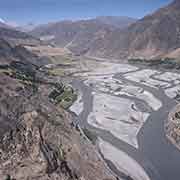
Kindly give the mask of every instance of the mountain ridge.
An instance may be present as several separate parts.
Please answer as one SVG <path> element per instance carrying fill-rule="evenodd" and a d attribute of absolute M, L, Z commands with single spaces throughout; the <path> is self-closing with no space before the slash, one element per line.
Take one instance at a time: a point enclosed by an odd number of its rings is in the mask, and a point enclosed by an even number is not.
<path fill-rule="evenodd" d="M 98 43 L 102 45 L 98 47 L 104 50 L 104 52 L 98 52 L 97 50 L 98 48 L 93 48 L 94 45 L 91 46 L 92 48 L 89 53 L 107 57 L 111 57 L 112 56 L 118 58 L 122 57 L 123 58 L 128 58 L 126 57 L 133 58 L 131 57 L 140 58 L 150 58 L 148 59 L 160 57 L 173 51 L 180 47 L 180 23 L 178 20 L 180 17 L 180 1 L 177 0 L 164 7 L 159 9 L 152 14 L 148 15 L 129 26 L 124 30 L 120 31 L 116 30 L 110 34 L 109 34 L 103 39 Z M 93 42 L 96 44 L 98 42 Z"/>
<path fill-rule="evenodd" d="M 41 38 L 42 40 L 46 40 L 49 42 L 62 47 L 68 47 L 73 46 L 79 47 L 80 53 L 84 52 L 84 49 L 88 49 L 89 46 L 94 39 L 98 38 L 98 36 L 103 36 L 107 33 L 111 32 L 112 30 L 120 28 L 120 25 L 122 29 L 123 28 L 130 24 L 134 20 L 129 20 L 131 18 L 125 18 L 128 19 L 127 22 L 124 18 L 126 17 L 121 17 L 120 19 L 117 17 L 106 17 L 105 19 L 101 17 L 96 17 L 98 18 L 85 20 L 72 21 L 68 20 L 40 25 L 30 32 L 33 36 Z M 115 18 L 115 22 L 110 23 L 110 21 Z M 117 24 L 118 25 L 113 25 L 113 24 Z M 80 48 L 83 47 L 82 49 Z"/>
<path fill-rule="evenodd" d="M 51 24 L 38 28 L 31 32 L 33 36 L 34 35 L 38 37 L 44 36 L 44 40 L 50 40 L 47 42 L 55 43 L 55 45 L 60 45 L 61 47 L 65 47 L 69 49 L 76 54 L 86 54 L 90 56 L 95 56 L 105 58 L 125 59 L 132 58 L 140 58 L 151 59 L 167 57 L 174 51 L 173 55 L 179 56 L 180 55 L 177 50 L 180 46 L 180 2 L 179 0 L 176 0 L 168 5 L 157 10 L 153 13 L 148 15 L 143 18 L 132 23 L 126 27 L 120 28 L 110 25 L 105 24 L 102 20 L 87 20 L 75 22 L 67 22 L 65 21 L 61 23 Z M 60 26 L 59 31 L 57 26 Z"/>
<path fill-rule="evenodd" d="M 124 16 L 100 16 L 96 17 L 96 19 L 105 24 L 114 26 L 118 28 L 122 29 L 126 27 L 127 27 L 133 23 L 135 23 L 138 19 L 130 17 Z"/>

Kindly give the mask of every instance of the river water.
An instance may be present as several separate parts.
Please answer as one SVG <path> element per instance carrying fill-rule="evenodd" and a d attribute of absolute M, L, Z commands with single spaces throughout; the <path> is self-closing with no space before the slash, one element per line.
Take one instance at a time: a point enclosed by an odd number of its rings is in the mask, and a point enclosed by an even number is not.
<path fill-rule="evenodd" d="M 152 180 L 180 180 L 180 152 L 169 142 L 165 136 L 164 127 L 164 123 L 168 116 L 169 110 L 171 110 L 176 104 L 175 100 L 170 98 L 165 95 L 164 90 L 160 88 L 156 89 L 136 82 L 125 79 L 121 72 L 114 75 L 114 78 L 119 79 L 124 82 L 132 83 L 130 84 L 141 87 L 145 90 L 149 91 L 154 95 L 162 102 L 163 106 L 157 111 L 153 111 L 144 125 L 141 129 L 138 135 L 139 148 L 137 149 L 115 137 L 110 133 L 106 131 L 98 129 L 93 127 L 87 123 L 87 119 L 90 112 L 92 112 L 93 104 L 93 98 L 92 94 L 93 88 L 85 85 L 83 81 L 78 79 L 79 78 L 74 79 L 72 85 L 83 93 L 83 97 L 82 99 L 84 104 L 84 108 L 83 112 L 79 116 L 79 120 L 80 126 L 90 129 L 96 135 L 106 141 L 110 143 L 117 148 L 125 152 L 134 159 L 144 168 L 146 172 Z M 133 101 L 137 104 L 139 103 L 139 99 L 133 98 Z M 111 166 L 111 167 L 113 171 L 113 166 Z"/>

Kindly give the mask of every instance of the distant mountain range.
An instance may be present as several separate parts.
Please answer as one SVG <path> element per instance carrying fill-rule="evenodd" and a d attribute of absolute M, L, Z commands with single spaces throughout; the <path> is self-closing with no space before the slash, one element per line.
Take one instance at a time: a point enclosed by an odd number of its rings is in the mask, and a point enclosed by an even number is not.
<path fill-rule="evenodd" d="M 161 8 L 152 14 L 146 16 L 139 20 L 127 17 L 114 17 L 108 16 L 98 17 L 94 19 L 74 21 L 63 21 L 41 25 L 33 28 L 34 25 L 30 24 L 27 29 L 33 29 L 29 34 L 15 30 L 10 27 L 1 20 L 0 21 L 0 38 L 2 37 L 11 44 L 17 44 L 20 42 L 26 44 L 36 44 L 39 42 L 38 38 L 51 44 L 70 49 L 74 53 L 79 55 L 84 54 L 91 56 L 102 57 L 113 59 L 125 59 L 129 58 L 134 59 L 138 58 L 145 59 L 154 59 L 167 57 L 178 58 L 180 57 L 180 0 L 174 0 L 173 2 L 165 7 Z"/>
<path fill-rule="evenodd" d="M 147 59 L 163 57 L 168 56 L 179 57 L 180 53 L 180 0 L 176 0 L 167 6 L 158 10 L 152 14 L 148 15 L 141 19 L 137 21 L 133 19 L 124 17 L 99 17 L 95 19 L 72 22 L 73 21 L 66 21 L 42 25 L 34 29 L 31 34 L 42 39 L 60 46 L 68 48 L 75 53 L 80 54 L 86 54 L 94 56 L 123 59 L 121 58 L 147 58 Z"/>
<path fill-rule="evenodd" d="M 40 44 L 40 40 L 38 38 L 34 38 L 33 36 L 28 34 L 24 32 L 19 31 L 14 28 L 9 26 L 5 24 L 0 22 L 0 39 L 3 39 L 13 46 L 20 45 L 18 44 L 25 45 L 35 45 Z"/>
<path fill-rule="evenodd" d="M 63 47 L 68 47 L 72 49 L 73 47 L 80 53 L 86 53 L 91 43 L 92 43 L 97 39 L 103 37 L 107 34 L 116 29 L 123 28 L 127 27 L 130 24 L 136 21 L 136 20 L 131 18 L 125 17 L 98 17 L 94 19 L 85 20 L 73 21 L 63 21 L 41 25 L 37 27 L 32 31 L 30 32 L 33 36 L 41 38 L 41 40 L 45 40 L 56 45 Z"/>

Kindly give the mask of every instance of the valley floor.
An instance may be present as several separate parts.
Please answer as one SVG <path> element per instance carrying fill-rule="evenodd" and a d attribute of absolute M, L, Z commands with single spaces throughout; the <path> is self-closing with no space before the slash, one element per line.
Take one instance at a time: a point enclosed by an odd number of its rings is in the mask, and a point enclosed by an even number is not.
<path fill-rule="evenodd" d="M 91 57 L 75 57 L 71 54 L 61 54 L 52 57 L 52 64 L 45 66 L 50 74 L 66 82 L 71 83 L 74 88 L 78 90 L 78 96 L 77 100 L 69 109 L 75 113 L 77 117 L 74 122 L 75 126 L 80 126 L 86 135 L 95 143 L 97 139 L 101 139 L 99 145 L 100 151 L 106 161 L 111 162 L 113 171 L 117 169 L 121 177 L 127 179 L 135 179 L 142 180 L 147 179 L 164 180 L 164 177 L 176 177 L 180 175 L 178 169 L 173 172 L 166 171 L 170 169 L 170 164 L 165 166 L 166 158 L 166 154 L 173 152 L 172 162 L 180 166 L 178 159 L 173 159 L 180 154 L 167 140 L 164 129 L 165 120 L 167 119 L 169 110 L 175 106 L 179 102 L 180 82 L 180 76 L 178 72 L 159 69 L 152 69 L 146 66 L 138 66 L 122 63 L 112 62 L 108 62 L 108 60 Z M 113 154 L 116 150 L 116 157 L 121 157 L 125 162 L 122 164 L 115 161 Z M 132 171 L 128 166 L 122 166 L 125 164 L 131 164 L 136 171 Z M 159 149 L 162 149 L 162 154 L 158 154 Z"/>
<path fill-rule="evenodd" d="M 87 127 L 93 131 L 91 132 L 104 139 L 105 144 L 108 144 L 105 137 L 106 136 L 114 137 L 118 141 L 122 142 L 128 145 L 129 149 L 135 148 L 137 152 L 142 148 L 138 138 L 142 135 L 142 130 L 147 123 L 151 121 L 156 124 L 161 119 L 151 119 L 151 116 L 156 113 L 160 112 L 165 108 L 164 116 L 167 118 L 166 112 L 168 111 L 166 102 L 161 98 L 169 99 L 170 108 L 172 108 L 178 101 L 177 97 L 179 92 L 180 80 L 180 75 L 176 72 L 168 72 L 160 70 L 155 70 L 148 68 L 137 67 L 126 64 L 120 64 L 94 60 L 94 65 L 92 59 L 89 64 L 87 61 L 83 62 L 82 71 L 74 72 L 73 77 L 80 80 L 81 85 L 74 83 L 75 87 L 80 91 L 79 99 L 71 110 L 75 112 L 79 116 L 81 125 Z M 162 179 L 161 176 L 163 176 L 152 162 L 151 160 L 145 158 L 147 162 L 152 165 L 149 166 L 140 164 L 145 168 L 139 168 L 139 170 L 133 172 L 128 170 L 128 167 L 125 171 L 127 175 L 134 179 Z M 100 152 L 110 161 L 119 169 L 123 170 L 123 166 L 119 164 L 117 165 L 113 158 L 113 152 L 110 156 L 111 149 L 108 154 L 105 153 L 105 148 Z M 117 149 L 117 157 L 122 156 L 122 155 Z M 130 158 L 129 160 L 125 158 L 131 165 Z M 165 119 L 164 119 L 162 128 L 164 127 Z M 116 142 L 112 144 L 116 147 Z M 96 65 L 96 69 L 92 67 Z M 148 173 L 144 173 L 146 169 Z M 87 90 L 89 87 L 89 93 Z M 103 133 L 104 137 L 101 137 Z M 154 170 L 154 173 L 150 172 Z"/>

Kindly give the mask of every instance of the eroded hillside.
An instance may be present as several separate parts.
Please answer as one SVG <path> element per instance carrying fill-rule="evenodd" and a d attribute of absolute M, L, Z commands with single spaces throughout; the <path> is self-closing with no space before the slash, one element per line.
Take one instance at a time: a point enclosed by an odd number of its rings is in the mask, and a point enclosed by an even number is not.
<path fill-rule="evenodd" d="M 0 120 L 1 124 L 0 129 L 0 179 L 12 179 L 23 180 L 27 179 L 46 180 L 63 180 L 67 179 L 90 180 L 113 180 L 114 178 L 96 151 L 95 147 L 81 134 L 77 127 L 74 127 L 73 122 L 74 117 L 60 106 L 58 105 L 60 101 L 64 101 L 65 96 L 60 96 L 66 89 L 62 83 L 58 80 L 48 76 L 45 72 L 40 70 L 36 65 L 25 60 L 25 56 L 20 59 L 17 55 L 14 62 L 13 58 L 9 61 L 1 63 L 0 76 L 0 115 L 1 113 Z M 56 94 L 55 98 L 53 99 L 52 95 Z M 22 49 L 21 50 L 26 54 L 27 52 Z M 7 59 L 7 56 L 2 57 Z M 7 47 L 11 49 L 8 45 Z M 56 97 L 61 97 L 57 99 Z"/>

